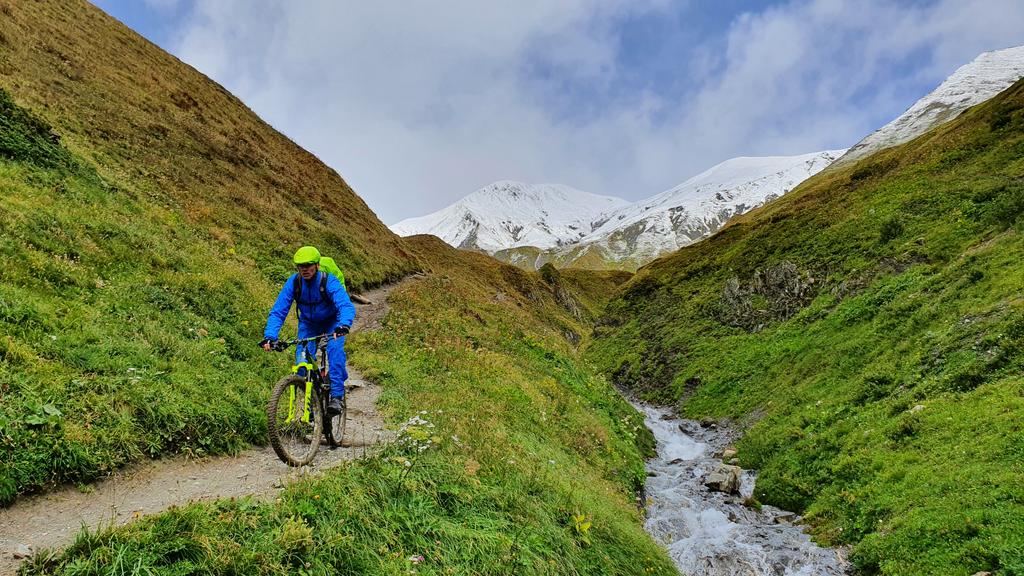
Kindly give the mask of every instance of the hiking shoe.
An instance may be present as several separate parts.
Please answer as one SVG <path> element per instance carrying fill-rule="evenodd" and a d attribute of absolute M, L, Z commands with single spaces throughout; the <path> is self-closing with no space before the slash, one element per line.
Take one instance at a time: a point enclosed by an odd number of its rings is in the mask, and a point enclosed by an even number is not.
<path fill-rule="evenodd" d="M 328 404 L 327 409 L 328 414 L 341 414 L 343 407 L 343 399 L 340 397 L 335 397 L 330 400 Z"/>

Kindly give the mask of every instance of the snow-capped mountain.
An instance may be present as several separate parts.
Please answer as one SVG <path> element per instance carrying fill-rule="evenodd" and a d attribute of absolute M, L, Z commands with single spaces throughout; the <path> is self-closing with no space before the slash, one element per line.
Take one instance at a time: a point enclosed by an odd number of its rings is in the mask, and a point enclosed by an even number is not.
<path fill-rule="evenodd" d="M 551 184 L 533 185 L 509 181 L 499 181 L 478 190 L 452 205 L 428 215 L 404 220 L 390 227 L 398 235 L 429 234 L 437 236 L 452 246 L 489 252 L 525 246 L 547 249 L 578 241 L 601 225 L 606 218 L 606 214 L 629 203 L 623 199 L 592 194 L 561 185 Z"/>
<path fill-rule="evenodd" d="M 937 126 L 953 119 L 963 111 L 995 96 L 1024 76 L 1024 45 L 1012 48 L 983 53 L 971 62 L 961 67 L 933 91 L 918 101 L 903 114 L 850 148 L 846 155 L 836 161 L 837 165 L 863 158 L 879 150 L 906 142 Z"/>
<path fill-rule="evenodd" d="M 671 189 L 646 200 L 634 203 L 612 197 L 594 195 L 564 186 L 548 184 L 532 185 L 506 181 L 494 183 L 433 214 L 405 220 L 392 226 L 392 230 L 403 236 L 424 233 L 436 235 L 453 246 L 484 251 L 510 263 L 534 269 L 551 260 L 560 266 L 633 268 L 712 234 L 733 216 L 745 212 L 787 192 L 843 154 L 845 149 L 787 157 L 735 158 L 724 162 Z"/>
<path fill-rule="evenodd" d="M 713 234 L 733 216 L 741 214 L 789 191 L 808 178 L 826 167 L 843 154 L 846 150 L 830 150 L 803 155 L 783 157 L 743 157 L 727 160 L 669 190 L 650 198 L 622 208 L 611 214 L 604 224 L 572 246 L 555 249 L 552 259 L 559 263 L 580 258 L 596 251 L 604 262 L 630 262 L 634 265 L 641 264 Z"/>

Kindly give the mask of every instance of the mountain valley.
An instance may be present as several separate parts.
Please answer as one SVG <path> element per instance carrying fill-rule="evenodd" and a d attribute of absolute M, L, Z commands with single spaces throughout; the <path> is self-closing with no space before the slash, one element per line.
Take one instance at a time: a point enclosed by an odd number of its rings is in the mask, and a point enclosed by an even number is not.
<path fill-rule="evenodd" d="M 679 574 L 680 541 L 691 539 L 725 563 L 714 568 L 701 556 L 687 566 L 701 575 L 840 573 L 849 562 L 855 575 L 1024 575 L 1024 263 L 1024 87 L 1019 48 L 983 54 L 898 119 L 853 148 L 784 157 L 734 157 L 654 197 L 636 203 L 558 185 L 498 181 L 433 214 L 386 227 L 338 173 L 269 125 L 230 92 L 84 0 L 0 2 L 0 530 L 0 554 L 23 575 L 144 574 Z M 361 453 L 325 455 L 324 466 L 289 468 L 268 448 L 267 403 L 273 383 L 292 374 L 292 358 L 258 348 L 268 309 L 293 271 L 292 252 L 313 243 L 342 266 L 351 292 L 385 299 L 345 341 L 349 365 L 374 392 L 358 416 L 391 442 L 365 443 Z M 54 530 L 77 531 L 70 544 L 54 550 L 26 549 L 8 516 L 27 502 L 70 489 L 87 499 L 105 478 L 172 468 L 160 509 L 114 510 L 125 525 L 88 527 L 55 513 Z M 249 458 L 289 481 L 233 490 L 229 499 L 174 497 L 177 483 L 202 482 L 195 469 L 215 458 L 239 460 L 217 481 L 243 485 Z M 788 536 L 743 536 L 778 548 L 774 557 L 753 546 L 744 565 L 729 550 L 751 518 Z M 744 487 L 710 488 L 717 470 L 730 470 Z M 297 318 L 289 318 L 282 336 L 295 334 Z M 701 498 L 723 506 L 697 509 Z M 821 556 L 800 566 L 797 555 Z"/>

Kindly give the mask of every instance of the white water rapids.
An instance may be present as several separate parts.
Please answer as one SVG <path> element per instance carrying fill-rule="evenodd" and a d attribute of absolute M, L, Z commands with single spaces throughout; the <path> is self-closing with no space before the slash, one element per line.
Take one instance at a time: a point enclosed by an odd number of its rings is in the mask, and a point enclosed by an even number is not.
<path fill-rule="evenodd" d="M 793 522 L 795 515 L 767 505 L 756 511 L 743 505 L 743 499 L 753 494 L 755 475 L 745 470 L 741 477 L 740 496 L 711 491 L 704 486 L 704 478 L 722 463 L 715 457 L 736 438 L 713 427 L 703 428 L 696 422 L 677 419 L 667 409 L 635 404 L 646 416 L 646 424 L 656 436 L 658 456 L 647 462 L 646 506 L 647 516 L 645 527 L 654 538 L 665 546 L 681 573 L 690 576 L 839 576 L 847 573 L 847 564 L 838 551 L 819 547 Z"/>

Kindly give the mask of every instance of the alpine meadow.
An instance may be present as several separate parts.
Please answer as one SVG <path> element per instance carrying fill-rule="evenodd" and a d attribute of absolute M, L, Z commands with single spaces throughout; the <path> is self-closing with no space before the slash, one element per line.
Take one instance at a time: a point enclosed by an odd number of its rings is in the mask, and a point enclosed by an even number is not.
<path fill-rule="evenodd" d="M 266 395 L 288 363 L 256 348 L 267 308 L 289 272 L 291 252 L 300 241 L 315 242 L 344 268 L 350 289 L 358 291 L 419 271 L 427 273 L 393 295 L 392 310 L 380 330 L 350 340 L 351 363 L 385 387 L 380 408 L 405 439 L 319 477 L 291 484 L 275 503 L 251 499 L 191 504 L 118 528 L 86 531 L 66 551 L 39 551 L 20 568 L 25 574 L 190 573 L 404 573 L 413 555 L 423 555 L 420 573 L 671 574 L 674 570 L 665 553 L 644 533 L 636 498 L 652 442 L 639 414 L 579 358 L 576 345 L 589 334 L 589 322 L 624 274 L 529 274 L 480 256 L 461 253 L 433 239 L 403 241 L 386 229 L 335 173 L 262 122 L 230 94 L 83 1 L 69 9 L 44 2 L 0 4 L 0 187 L 0 267 L 2 498 L 5 503 L 70 482 L 84 488 L 125 464 L 175 455 L 203 457 L 266 444 Z"/>
<path fill-rule="evenodd" d="M 877 153 L 857 163 L 823 172 L 776 201 L 736 219 L 716 235 L 643 268 L 612 300 L 598 323 L 588 355 L 614 381 L 653 401 L 677 404 L 685 417 L 727 417 L 751 424 L 738 446 L 741 465 L 760 470 L 754 495 L 758 501 L 801 512 L 816 535 L 825 543 L 853 545 L 854 566 L 863 574 L 1017 574 L 1024 571 L 1024 475 L 1024 424 L 1019 416 L 1024 405 L 1024 266 L 1024 82 L 1018 82 L 999 96 L 907 144 Z"/>
<path fill-rule="evenodd" d="M 65 546 L 15 555 L 19 575 L 224 574 L 625 575 L 678 574 L 678 550 L 645 531 L 649 458 L 665 452 L 645 423 L 642 402 L 670 407 L 694 427 L 726 429 L 736 445 L 713 455 L 757 474 L 753 489 L 714 492 L 744 511 L 777 507 L 853 573 L 865 575 L 1024 575 L 1024 80 L 911 141 L 833 165 L 844 150 L 722 163 L 757 173 L 743 180 L 774 184 L 746 197 L 721 197 L 683 230 L 679 198 L 657 210 L 560 186 L 502 182 L 478 191 L 477 200 L 513 189 L 522 222 L 497 212 L 486 222 L 549 242 L 484 252 L 456 249 L 433 235 L 397 236 L 335 171 L 265 122 L 233 94 L 86 1 L 0 0 L 0 515 L 72 488 L 83 493 L 161 460 L 194 463 L 270 451 L 266 408 L 273 384 L 292 369 L 290 357 L 258 348 L 269 308 L 292 272 L 295 249 L 310 244 L 336 260 L 353 295 L 387 287 L 379 319 L 347 336 L 348 365 L 381 391 L 374 407 L 391 437 L 329 467 L 289 469 L 283 462 L 273 493 L 190 501 L 121 524 L 71 525 Z M 658 246 L 644 254 L 616 254 L 630 271 L 609 270 L 607 256 L 528 228 L 538 212 L 580 240 L 608 223 L 608 246 Z M 466 248 L 481 240 L 464 211 L 430 215 L 460 232 Z M 672 190 L 712 189 L 699 177 Z M 680 238 L 654 237 L 658 220 Z M 295 334 L 296 318 L 290 315 L 281 338 Z M 614 208 L 634 219 L 605 222 Z M 544 201 L 574 217 L 549 214 Z"/>

